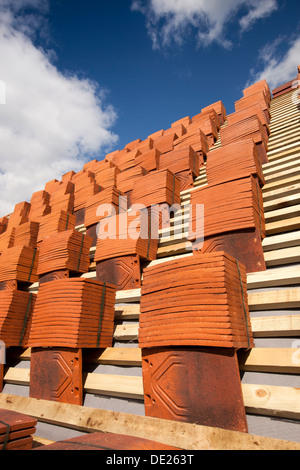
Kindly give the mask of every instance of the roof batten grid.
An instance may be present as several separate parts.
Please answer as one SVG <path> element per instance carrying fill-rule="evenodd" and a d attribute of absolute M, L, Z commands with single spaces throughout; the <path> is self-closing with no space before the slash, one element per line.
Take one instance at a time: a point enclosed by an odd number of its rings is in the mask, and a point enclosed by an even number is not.
<path fill-rule="evenodd" d="M 139 179 L 147 181 L 147 177 L 160 171 L 162 162 L 166 162 L 166 169 L 174 173 L 180 180 L 180 173 L 184 173 L 185 180 L 181 180 L 183 186 L 179 189 L 188 188 L 186 192 L 182 192 L 182 201 L 188 201 L 189 195 L 197 191 L 197 186 L 201 185 L 205 188 L 210 188 L 219 181 L 220 188 L 225 188 L 225 184 L 237 181 L 243 177 L 243 172 L 250 172 L 251 178 L 257 179 L 256 189 L 262 192 L 262 198 L 265 204 L 272 203 L 272 210 L 276 211 L 287 204 L 292 207 L 289 211 L 283 210 L 275 214 L 268 213 L 266 219 L 266 234 L 262 244 L 269 253 L 268 265 L 275 267 L 285 259 L 287 263 L 295 262 L 295 256 L 282 253 L 275 254 L 271 243 L 279 244 L 280 251 L 291 247 L 285 245 L 291 243 L 297 247 L 297 236 L 288 236 L 296 230 L 297 225 L 296 216 L 293 224 L 288 211 L 292 214 L 294 205 L 291 196 L 297 195 L 297 188 L 292 189 L 293 183 L 292 178 L 285 177 L 286 182 L 282 179 L 284 175 L 279 174 L 282 169 L 274 167 L 274 171 L 269 175 L 268 170 L 274 162 L 285 164 L 285 159 L 293 159 L 300 144 L 295 133 L 293 145 L 283 138 L 291 127 L 284 128 L 284 123 L 292 126 L 297 118 L 296 106 L 289 103 L 289 95 L 293 96 L 293 90 L 286 87 L 282 88 L 289 90 L 287 96 L 282 95 L 270 101 L 271 95 L 266 84 L 263 80 L 252 88 L 244 90 L 244 97 L 236 103 L 236 112 L 230 116 L 226 116 L 226 112 L 220 101 L 207 109 L 202 109 L 201 113 L 193 118 L 186 117 L 172 124 L 168 130 L 151 134 L 148 138 L 143 141 L 139 139 L 128 144 L 124 150 L 108 155 L 104 162 L 90 161 L 76 177 L 75 172 L 70 172 L 62 177 L 62 181 L 72 181 L 74 177 L 79 182 L 81 178 L 88 180 L 93 194 L 101 193 L 105 187 L 118 187 L 118 180 L 127 183 L 127 176 L 132 177 L 133 181 L 128 178 L 127 195 L 131 204 L 133 195 L 138 193 L 134 188 Z M 267 265 L 267 270 L 258 272 L 248 273 L 247 277 L 249 286 L 281 286 L 281 282 L 287 287 L 285 300 L 280 300 L 280 305 L 291 306 L 289 298 L 289 282 L 296 283 L 298 278 L 287 268 L 286 272 L 280 271 L 276 277 Z M 72 216 L 72 206 L 76 200 L 75 196 L 72 203 L 71 192 L 55 197 L 53 195 L 54 189 L 58 187 L 59 182 L 53 181 L 46 185 L 45 190 L 50 195 L 50 199 L 41 197 L 42 205 L 53 209 L 57 203 L 60 209 Z M 4 218 L 1 225 L 5 237 L 0 236 L 0 243 L 3 239 L 4 250 L 14 246 L 15 229 L 20 225 L 17 231 L 18 238 L 22 241 L 20 231 L 27 240 L 33 237 L 32 233 L 28 234 L 21 226 L 29 220 L 26 213 L 22 213 L 22 224 L 18 221 L 16 227 L 11 223 L 7 231 L 9 218 Z M 258 159 L 255 151 L 251 155 L 245 151 L 246 147 L 240 146 L 240 158 L 236 154 L 235 159 L 238 164 L 232 164 L 232 171 L 228 170 L 230 163 L 230 154 L 222 161 L 222 147 L 225 155 L 225 150 L 227 146 L 236 144 L 236 149 L 241 141 L 241 136 L 246 140 L 252 139 L 259 155 Z M 164 257 L 173 254 L 177 256 L 181 253 L 185 256 L 192 256 L 191 252 L 187 253 L 184 247 L 176 251 L 176 242 L 172 249 L 172 240 L 164 242 L 166 230 L 162 228 L 160 232 L 161 236 L 161 242 L 158 246 L 157 257 L 162 259 L 155 260 L 150 263 L 165 262 Z M 284 216 L 287 238 L 283 239 L 271 239 L 270 235 L 276 229 L 281 236 L 281 230 L 280 225 Z M 76 223 L 81 222 L 83 233 L 85 232 L 84 219 L 85 203 L 81 206 L 77 206 Z M 90 189 L 84 194 L 84 185 L 77 184 L 77 202 L 81 196 L 83 201 Z M 245 404 L 247 413 L 255 413 L 255 406 L 258 412 L 259 405 L 251 406 L 247 393 Z M 188 166 L 181 168 L 179 158 L 175 160 L 176 155 L 184 155 L 184 151 L 188 157 L 181 163 L 188 162 Z M 254 312 L 253 303 L 261 301 L 250 295 L 250 311 Z M 93 264 L 90 264 L 90 273 L 84 272 L 81 276 L 93 278 Z M 219 172 L 212 163 L 215 151 L 215 162 L 219 161 Z M 254 321 L 254 338 L 258 341 L 256 325 Z M 144 164 L 148 173 L 140 175 Z M 260 217 L 264 217 L 261 204 L 255 206 L 261 209 Z M 178 238 L 177 247 L 186 240 Z M 200 141 L 204 134 L 206 141 L 206 146 Z M 118 339 L 122 338 L 122 331 L 118 328 Z M 271 227 L 271 223 L 278 223 L 278 228 Z M 276 328 L 272 322 L 273 333 L 276 336 Z M 275 310 L 277 306 L 275 297 L 269 296 L 273 298 Z M 187 211 L 183 220 L 188 220 L 189 215 Z M 174 217 L 180 220 L 181 214 L 177 213 Z M 141 267 L 141 280 L 143 271 L 144 263 Z M 126 290 L 123 298 L 126 305 Z M 127 334 L 124 324 L 124 339 Z M 268 167 L 267 158 L 272 162 Z M 258 123 L 254 131 L 253 123 Z M 183 234 L 187 234 L 188 230 L 183 230 Z M 131 338 L 137 338 L 135 332 Z M 265 308 L 262 301 L 260 308 Z M 88 175 L 80 176 L 83 172 Z M 255 316 L 262 314 L 255 312 Z M 127 306 L 130 311 L 130 302 Z M 33 284 L 31 292 L 35 289 Z M 139 197 L 134 200 L 139 202 Z M 137 302 L 137 296 L 133 302 Z M 215 179 L 213 184 L 211 178 Z M 11 219 L 17 220 L 15 216 Z M 72 230 L 76 227 L 72 225 Z M 262 335 L 267 334 L 262 331 Z"/>

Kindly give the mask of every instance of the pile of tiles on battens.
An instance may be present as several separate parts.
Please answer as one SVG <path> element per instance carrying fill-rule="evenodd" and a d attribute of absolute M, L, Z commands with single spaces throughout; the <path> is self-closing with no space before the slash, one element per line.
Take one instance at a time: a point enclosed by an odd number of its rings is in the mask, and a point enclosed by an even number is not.
<path fill-rule="evenodd" d="M 96 262 L 128 255 L 138 255 L 143 259 L 152 260 L 156 259 L 158 244 L 158 238 L 151 236 L 151 219 L 147 211 L 141 211 L 137 214 L 131 215 L 130 211 L 111 217 L 107 220 L 102 222 L 103 224 L 108 225 L 109 235 L 107 238 L 98 236 L 94 261 Z M 101 224 L 100 222 L 100 232 L 101 230 Z M 103 235 L 105 233 L 103 228 Z"/>
<path fill-rule="evenodd" d="M 83 273 L 88 272 L 90 264 L 90 250 L 92 243 L 92 238 L 86 235 L 73 230 L 68 230 L 66 231 L 60 232 L 44 238 L 39 245 L 39 253 L 37 270 L 37 274 L 40 276 L 58 270 L 68 270 L 77 273 Z"/>
<path fill-rule="evenodd" d="M 247 300 L 247 287 L 245 267 L 232 257 L 222 252 L 217 252 L 168 261 L 158 265 L 146 268 L 144 272 L 141 294 L 139 329 L 139 348 L 150 348 L 164 346 L 198 346 L 238 348 L 248 348 L 254 346 Z"/>
<path fill-rule="evenodd" d="M 36 419 L 24 414 L 9 410 L 0 409 L 0 450 L 31 450 L 33 445 L 33 435 L 36 431 L 37 420 Z"/>
<path fill-rule="evenodd" d="M 39 243 L 49 234 L 74 229 L 76 219 L 71 208 L 76 212 L 81 209 L 87 209 L 90 199 L 97 196 L 101 202 L 100 194 L 106 188 L 114 187 L 119 191 L 117 183 L 124 184 L 127 178 L 132 180 L 125 189 L 130 188 L 132 202 L 141 203 L 148 207 L 153 204 L 166 202 L 170 205 L 180 202 L 180 182 L 176 175 L 181 172 L 196 169 L 193 177 L 197 176 L 198 168 L 209 158 L 210 150 L 218 136 L 218 132 L 222 133 L 221 125 L 227 120 L 224 104 L 220 101 L 202 109 L 201 113 L 191 118 L 187 117 L 174 122 L 169 129 L 155 132 L 143 141 L 138 139 L 126 145 L 124 149 L 108 154 L 102 163 L 95 160 L 87 163 L 82 170 L 77 173 L 71 171 L 62 176 L 62 183 L 72 182 L 73 191 L 66 189 L 59 193 L 60 182 L 55 180 L 46 184 L 45 190 L 50 196 L 50 201 L 46 194 L 41 199 L 42 205 L 41 210 L 47 211 L 50 202 L 51 212 L 42 217 L 39 230 L 43 234 L 37 238 Z M 231 184 L 231 181 L 222 181 L 222 189 L 230 196 L 241 191 L 244 203 L 242 222 L 247 226 L 260 224 L 263 228 L 264 221 L 261 212 L 261 199 L 257 190 L 257 179 L 253 176 L 253 172 L 260 174 L 255 153 L 239 163 L 234 169 L 236 175 L 233 187 L 227 189 L 225 184 Z M 263 143 L 268 134 L 269 114 L 268 105 L 270 97 L 268 87 L 262 82 L 249 89 L 244 90 L 244 97 L 235 103 L 236 112 L 229 116 L 227 128 L 244 122 L 243 126 L 250 122 L 257 122 Z M 6 230 L 0 237 L 0 252 L 2 235 L 6 235 L 4 243 L 5 247 L 14 245 L 15 226 L 29 221 L 26 213 L 30 207 L 21 203 L 20 211 L 16 210 L 14 216 L 19 217 L 17 224 L 11 223 L 14 218 L 10 218 L 10 231 L 7 230 L 9 224 L 4 220 L 2 225 Z M 219 191 L 217 170 L 210 171 L 210 162 L 208 161 L 208 175 L 214 182 L 209 183 L 210 195 Z M 255 132 L 248 134 L 244 130 L 241 135 L 235 134 L 238 140 L 251 137 L 255 144 Z M 247 172 L 247 166 L 252 160 L 251 176 L 242 176 L 243 171 Z M 235 142 L 234 132 L 228 142 L 228 146 Z M 246 202 L 251 200 L 252 209 L 250 211 Z M 207 204 L 211 204 L 211 197 L 207 197 Z M 224 206 L 221 204 L 217 207 L 222 211 Z M 64 207 L 66 211 L 54 210 Z M 210 229 L 214 231 L 214 220 Z M 233 205 L 237 201 L 232 197 Z M 172 154 L 176 161 L 172 161 Z M 24 237 L 26 232 L 24 227 Z"/>
<path fill-rule="evenodd" d="M 111 347 L 113 342 L 114 320 L 116 287 L 106 283 L 83 278 L 73 278 L 61 279 L 44 283 L 40 286 L 32 316 L 28 343 L 29 347 L 57 347 L 80 348 L 102 348 Z"/>

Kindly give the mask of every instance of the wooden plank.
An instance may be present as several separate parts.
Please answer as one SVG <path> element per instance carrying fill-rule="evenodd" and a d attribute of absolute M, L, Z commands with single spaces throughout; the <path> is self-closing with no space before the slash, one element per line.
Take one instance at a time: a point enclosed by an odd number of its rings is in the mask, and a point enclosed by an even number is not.
<path fill-rule="evenodd" d="M 274 415 L 287 418 L 300 419 L 300 389 L 296 389 L 291 387 L 283 387 L 260 385 L 242 384 L 242 389 L 246 411 L 266 415 Z M 89 373 L 84 375 L 84 391 L 88 393 L 141 400 L 143 401 L 144 397 L 143 386 L 143 378 L 141 377 L 111 375 L 105 374 L 93 374 Z M 20 382 L 24 375 L 24 369 L 16 369 L 13 371 L 21 377 L 17 381 Z M 7 382 L 6 376 L 10 375 L 8 371 L 3 381 Z"/>
<path fill-rule="evenodd" d="M 129 320 L 138 318 L 139 312 L 139 304 L 135 304 L 137 305 L 127 305 L 121 306 L 117 305 L 115 308 L 115 319 Z"/>
<path fill-rule="evenodd" d="M 266 260 L 266 265 L 267 267 L 271 267 L 289 264 L 296 263 L 300 262 L 300 250 L 299 246 L 295 246 L 297 247 L 291 247 L 278 250 L 269 251 L 264 254 L 265 262 Z"/>
<path fill-rule="evenodd" d="M 95 357 L 93 362 L 100 364 L 114 365 L 125 366 L 141 366 L 141 349 L 138 347 L 123 348 L 119 347 L 113 347 L 111 348 L 106 348 L 102 353 L 101 351 L 99 355 L 96 359 Z"/>
<path fill-rule="evenodd" d="M 300 443 L 293 442 L 241 433 L 203 426 L 135 415 L 92 408 L 33 399 L 6 394 L 0 394 L 0 408 L 17 411 L 34 417 L 42 422 L 71 428 L 81 432 L 109 432 L 123 434 L 152 440 L 183 449 L 190 450 L 294 450 L 300 450 Z"/>
<path fill-rule="evenodd" d="M 254 317 L 251 318 L 251 325 L 254 337 L 256 338 L 263 337 L 295 337 L 300 334 L 300 315 L 284 315 L 286 316 Z"/>
<path fill-rule="evenodd" d="M 256 292 L 248 292 L 248 302 L 250 311 L 261 310 L 287 309 L 298 308 L 300 307 L 300 288 L 298 287 L 285 289 Z"/>
<path fill-rule="evenodd" d="M 140 300 L 141 290 L 142 289 L 131 289 L 133 290 L 121 291 L 117 291 L 116 294 L 116 304 L 120 303 L 129 302 L 135 302 Z"/>
<path fill-rule="evenodd" d="M 300 228 L 300 217 L 293 217 L 293 218 L 281 220 L 275 222 L 267 223 L 266 226 L 266 232 L 267 236 L 286 232 L 299 230 Z"/>
<path fill-rule="evenodd" d="M 263 198 L 264 204 L 269 201 L 274 201 L 274 200 L 293 195 L 298 195 L 300 190 L 300 184 L 298 183 L 298 179 L 294 178 L 291 184 L 289 184 L 283 188 L 272 188 L 268 191 L 263 191 Z"/>
<path fill-rule="evenodd" d="M 296 374 L 300 374 L 300 348 L 254 348 L 247 352 L 240 351 L 238 354 L 240 370 L 244 371 L 259 372 L 275 373 Z"/>
<path fill-rule="evenodd" d="M 246 371 L 281 373 L 294 374 L 300 374 L 300 348 L 254 348 L 247 352 L 239 351 L 239 365 L 241 370 Z M 85 357 L 85 363 L 95 363 L 99 364 L 138 367 L 141 367 L 142 363 L 141 356 L 141 351 L 140 347 L 130 348 L 113 347 L 115 348 L 107 348 L 95 355 Z M 30 349 L 28 347 L 26 356 L 20 355 L 20 359 L 30 360 Z"/>
<path fill-rule="evenodd" d="M 295 232 L 291 232 L 270 236 L 265 238 L 262 242 L 262 244 L 264 252 L 286 248 L 292 247 L 300 245 L 300 231 L 293 231 Z"/>
<path fill-rule="evenodd" d="M 266 223 L 270 223 L 278 221 L 282 221 L 287 219 L 291 219 L 300 216 L 300 205 L 293 205 L 280 209 L 279 209 L 272 211 L 265 211 L 265 221 Z"/>
<path fill-rule="evenodd" d="M 294 285 L 300 283 L 300 271 L 298 267 L 283 267 L 285 268 L 271 269 L 267 269 L 266 271 L 255 273 L 247 273 L 247 285 L 248 291 L 252 289 L 271 287 L 288 286 Z"/>
<path fill-rule="evenodd" d="M 92 373 L 84 374 L 83 382 L 84 380 L 84 392 L 89 393 L 118 397 L 141 400 L 144 400 L 143 381 L 141 377 L 114 375 Z"/>
<path fill-rule="evenodd" d="M 283 196 L 272 200 L 266 201 L 264 201 L 264 208 L 265 212 L 279 209 L 300 203 L 300 191 L 299 193 Z"/>
<path fill-rule="evenodd" d="M 118 325 L 115 327 L 114 334 L 114 338 L 115 340 L 126 341 L 137 341 L 138 337 L 138 324 L 128 324 L 124 325 Z"/>
<path fill-rule="evenodd" d="M 300 388 L 263 385 L 242 384 L 243 393 L 246 410 L 247 413 L 253 413 L 268 416 L 273 416 L 300 420 Z"/>

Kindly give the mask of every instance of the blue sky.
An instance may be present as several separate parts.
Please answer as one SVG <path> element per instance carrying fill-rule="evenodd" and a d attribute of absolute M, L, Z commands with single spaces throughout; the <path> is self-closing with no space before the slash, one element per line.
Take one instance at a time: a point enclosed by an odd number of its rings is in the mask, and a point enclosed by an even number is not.
<path fill-rule="evenodd" d="M 222 99 L 228 114 L 234 111 L 234 102 L 241 97 L 243 88 L 251 82 L 266 78 L 272 88 L 295 77 L 300 59 L 300 1 L 254 0 L 146 0 L 84 0 L 0 0 L 0 82 L 6 86 L 5 100 L 0 106 L 0 216 L 10 211 L 15 203 L 29 199 L 33 192 L 43 188 L 46 182 L 72 169 L 81 170 L 83 162 L 95 158 L 101 159 L 110 151 L 123 148 L 129 142 L 138 138 L 144 139 L 153 132 L 170 127 L 171 123 L 187 115 L 192 116 L 199 113 L 202 108 Z"/>

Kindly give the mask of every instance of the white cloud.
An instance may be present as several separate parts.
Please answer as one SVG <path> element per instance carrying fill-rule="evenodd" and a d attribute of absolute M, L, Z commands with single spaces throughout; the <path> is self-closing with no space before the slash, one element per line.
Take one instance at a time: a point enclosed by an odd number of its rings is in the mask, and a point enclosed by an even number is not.
<path fill-rule="evenodd" d="M 5 95 L 0 98 L 0 216 L 9 213 L 16 203 L 30 199 L 33 192 L 44 188 L 45 183 L 71 170 L 77 171 L 81 169 L 87 158 L 97 158 L 101 151 L 109 151 L 118 138 L 110 131 L 116 117 L 115 112 L 111 106 L 105 106 L 104 101 L 105 95 L 98 85 L 86 79 L 81 79 L 74 75 L 64 75 L 50 61 L 48 52 L 34 46 L 33 39 L 36 25 L 41 23 L 41 13 L 45 13 L 48 2 L 44 0 L 0 0 L 0 82 L 4 85 L 0 88 Z M 22 7 L 35 7 L 37 12 L 31 11 L 27 16 L 26 11 L 19 12 Z"/>
<path fill-rule="evenodd" d="M 256 71 L 252 69 L 251 78 L 245 86 L 245 87 L 260 80 L 265 79 L 268 83 L 270 88 L 273 89 L 297 77 L 297 68 L 300 62 L 300 36 L 288 40 L 288 48 L 284 53 L 282 52 L 283 42 L 285 42 L 285 37 L 278 37 L 274 42 L 265 46 L 259 53 L 259 62 L 261 63 L 260 70 Z"/>
<path fill-rule="evenodd" d="M 224 31 L 226 25 L 233 20 L 237 21 L 237 13 L 242 10 L 248 12 L 239 19 L 240 30 L 243 31 L 250 28 L 256 21 L 270 15 L 273 11 L 277 9 L 277 0 L 266 0 L 264 3 L 258 0 L 158 0 L 134 0 L 132 3 L 132 10 L 139 11 L 146 15 L 147 21 L 147 28 L 152 40 L 154 48 L 170 45 L 173 41 L 177 44 L 182 44 L 186 35 L 191 27 L 195 29 L 196 40 L 199 44 L 208 45 L 215 41 L 221 44 L 225 47 L 231 46 L 231 42 L 226 38 Z"/>

